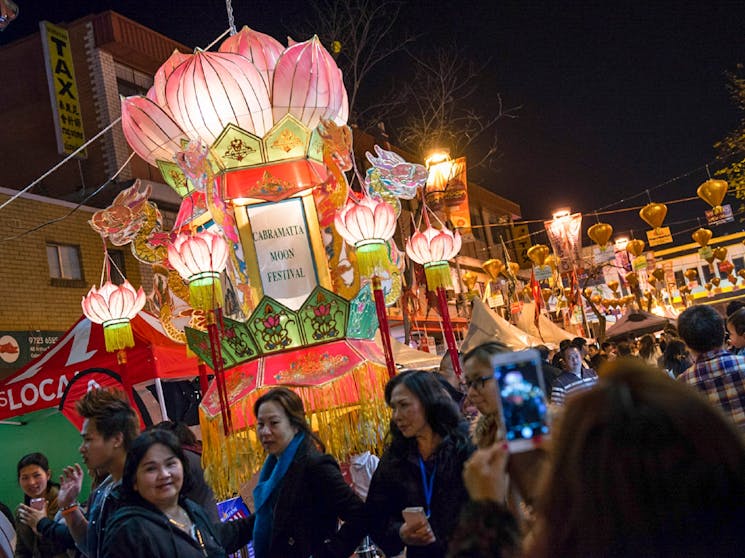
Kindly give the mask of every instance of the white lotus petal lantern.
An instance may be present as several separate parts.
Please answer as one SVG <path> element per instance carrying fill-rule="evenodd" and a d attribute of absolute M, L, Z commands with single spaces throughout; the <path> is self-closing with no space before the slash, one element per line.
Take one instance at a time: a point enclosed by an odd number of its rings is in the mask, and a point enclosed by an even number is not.
<path fill-rule="evenodd" d="M 185 233 L 179 234 L 172 244 L 168 246 L 168 261 L 189 284 L 190 298 L 190 304 L 193 308 L 207 311 L 222 305 L 223 296 L 220 275 L 225 269 L 228 256 L 228 246 L 226 240 L 219 235 L 206 230 L 195 234 Z"/>
<path fill-rule="evenodd" d="M 144 306 L 146 299 L 142 286 L 136 291 L 126 279 L 123 284 L 117 286 L 108 281 L 97 289 L 94 285 L 82 300 L 82 308 L 85 315 L 91 322 L 103 325 L 106 350 L 112 352 L 135 346 L 130 322 Z"/>
<path fill-rule="evenodd" d="M 156 160 L 171 161 L 176 153 L 182 150 L 181 141 L 187 139 L 186 134 L 160 106 L 148 98 L 139 96 L 121 98 L 122 128 L 126 139 L 130 146 L 139 156 L 152 165 L 157 166 Z"/>
<path fill-rule="evenodd" d="M 273 75 L 278 60 L 285 49 L 281 43 L 272 37 L 244 26 L 239 32 L 223 41 L 219 48 L 219 52 L 224 52 L 240 54 L 250 60 L 260 73 L 268 91 L 272 90 Z"/>
<path fill-rule="evenodd" d="M 406 242 L 406 253 L 413 261 L 424 266 L 428 289 L 434 291 L 440 287 L 447 288 L 451 286 L 451 276 L 448 261 L 456 256 L 461 249 L 462 241 L 461 236 L 458 231 L 454 233 L 444 226 L 439 230 L 431 226 L 427 215 L 425 212 L 425 220 L 427 227 L 424 231 L 416 231 Z"/>
<path fill-rule="evenodd" d="M 278 61 L 275 69 L 272 90 L 272 100 L 274 120 L 278 121 L 288 113 L 292 114 L 305 124 L 308 128 L 313 129 L 317 126 L 321 118 L 336 118 L 342 111 L 344 89 L 341 74 L 334 60 L 315 35 L 310 41 L 295 44 L 286 49 Z"/>
<path fill-rule="evenodd" d="M 375 274 L 377 269 L 384 266 L 388 258 L 386 243 L 394 234 L 396 225 L 396 219 L 393 207 L 389 204 L 382 200 L 377 200 L 367 196 L 358 201 L 349 200 L 345 206 L 337 212 L 334 223 L 337 231 L 347 243 L 355 247 L 360 274 L 364 276 L 371 276 Z"/>
<path fill-rule="evenodd" d="M 268 91 L 261 75 L 252 62 L 240 54 L 228 53 L 197 52 L 193 57 L 176 68 L 166 82 L 166 100 L 175 120 L 192 140 L 199 139 L 208 145 L 212 145 L 228 124 L 234 124 L 246 131 L 261 137 L 273 126 L 272 112 Z"/>

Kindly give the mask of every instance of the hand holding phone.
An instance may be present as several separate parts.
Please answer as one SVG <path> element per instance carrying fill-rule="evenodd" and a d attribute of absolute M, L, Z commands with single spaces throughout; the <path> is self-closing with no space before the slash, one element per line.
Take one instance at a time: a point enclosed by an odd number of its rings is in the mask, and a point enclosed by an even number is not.
<path fill-rule="evenodd" d="M 30 507 L 40 511 L 44 509 L 45 505 L 45 499 L 43 498 L 34 498 L 30 500 L 29 505 Z"/>
<path fill-rule="evenodd" d="M 424 546 L 434 542 L 436 538 L 422 507 L 408 507 L 401 511 L 404 521 L 399 531 L 400 538 L 406 545 L 419 546 Z"/>
<path fill-rule="evenodd" d="M 548 416 L 548 407 L 545 396 L 540 356 L 538 351 L 532 349 L 496 355 L 493 359 L 494 375 L 499 391 L 499 399 L 506 440 L 511 454 L 534 450 L 549 433 Z"/>

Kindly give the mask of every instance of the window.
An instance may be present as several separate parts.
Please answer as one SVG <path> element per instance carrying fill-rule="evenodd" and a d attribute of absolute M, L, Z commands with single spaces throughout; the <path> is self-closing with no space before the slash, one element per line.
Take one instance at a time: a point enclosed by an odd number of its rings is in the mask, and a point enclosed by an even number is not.
<path fill-rule="evenodd" d="M 153 84 L 153 79 L 148 75 L 116 62 L 116 68 L 117 86 L 119 94 L 123 96 L 141 95 L 145 95 L 150 86 Z"/>
<path fill-rule="evenodd" d="M 743 257 L 732 257 L 732 262 L 734 266 L 736 272 L 744 268 L 745 266 L 745 262 Z"/>
<path fill-rule="evenodd" d="M 108 254 L 111 260 L 111 267 L 110 272 L 111 282 L 116 285 L 120 285 L 124 283 L 126 276 L 125 261 L 124 252 L 121 250 L 108 250 Z"/>
<path fill-rule="evenodd" d="M 84 286 L 80 257 L 79 247 L 77 246 L 52 243 L 47 243 L 46 250 L 50 277 L 54 286 Z"/>
<path fill-rule="evenodd" d="M 715 276 L 711 269 L 709 265 L 703 265 L 701 269 L 703 272 L 704 278 L 704 282 L 707 283 L 711 281 L 712 277 L 714 277 Z"/>

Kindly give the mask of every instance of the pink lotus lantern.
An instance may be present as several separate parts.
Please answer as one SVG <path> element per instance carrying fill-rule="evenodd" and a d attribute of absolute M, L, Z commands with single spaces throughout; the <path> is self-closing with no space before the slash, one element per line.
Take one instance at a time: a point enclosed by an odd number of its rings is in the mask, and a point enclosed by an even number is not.
<path fill-rule="evenodd" d="M 451 286 L 451 280 L 450 269 L 448 261 L 456 256 L 461 249 L 462 239 L 458 232 L 453 233 L 443 225 L 442 229 L 438 230 L 431 226 L 425 205 L 423 213 L 426 226 L 424 231 L 416 231 L 408 240 L 406 246 L 406 253 L 412 260 L 424 266 L 428 289 L 437 293 L 439 309 L 442 318 L 444 335 L 455 373 L 459 378 L 462 372 L 448 307 L 446 292 L 446 288 Z"/>
<path fill-rule="evenodd" d="M 406 242 L 406 252 L 410 259 L 424 266 L 428 289 L 435 292 L 439 287 L 446 288 L 451 286 L 451 276 L 448 261 L 456 256 L 461 249 L 462 241 L 461 236 L 457 231 L 454 233 L 444 226 L 439 230 L 432 227 L 425 211 L 425 220 L 428 227 L 423 231 L 416 231 Z"/>
<path fill-rule="evenodd" d="M 193 308 L 207 311 L 222 305 L 223 296 L 220 275 L 226 268 L 228 253 L 228 244 L 222 236 L 206 230 L 195 234 L 181 233 L 168 248 L 168 261 L 189 284 L 190 298 L 190 303 Z"/>
<path fill-rule="evenodd" d="M 142 286 L 136 291 L 126 279 L 123 284 L 118 286 L 108 281 L 97 289 L 94 285 L 82 300 L 82 308 L 85 315 L 91 322 L 103 325 L 106 348 L 110 353 L 134 346 L 134 340 L 130 322 L 144 306 L 146 299 Z"/>
<path fill-rule="evenodd" d="M 349 200 L 345 206 L 337 212 L 334 222 L 337 231 L 347 243 L 355 247 L 360 274 L 368 277 L 374 275 L 378 269 L 384 266 L 388 257 L 386 243 L 394 235 L 396 224 L 396 219 L 393 207 L 384 201 L 365 196 L 360 200 Z"/>

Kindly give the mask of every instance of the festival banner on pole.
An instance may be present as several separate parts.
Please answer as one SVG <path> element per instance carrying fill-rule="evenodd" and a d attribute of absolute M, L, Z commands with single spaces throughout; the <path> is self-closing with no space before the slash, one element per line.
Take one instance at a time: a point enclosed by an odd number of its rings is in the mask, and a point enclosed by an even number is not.
<path fill-rule="evenodd" d="M 426 189 L 426 199 L 429 209 L 433 210 L 443 222 L 449 221 L 463 236 L 471 234 L 471 221 L 468 201 L 467 170 L 466 157 L 461 157 L 454 160 L 447 160 L 430 166 Z"/>
<path fill-rule="evenodd" d="M 544 222 L 549 239 L 553 249 L 559 260 L 559 271 L 563 273 L 572 270 L 574 266 L 581 266 L 582 262 L 581 228 L 582 222 L 582 217 L 581 213 L 576 213 Z"/>

